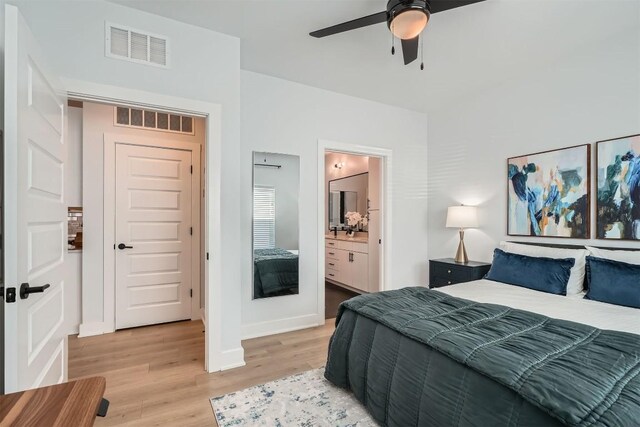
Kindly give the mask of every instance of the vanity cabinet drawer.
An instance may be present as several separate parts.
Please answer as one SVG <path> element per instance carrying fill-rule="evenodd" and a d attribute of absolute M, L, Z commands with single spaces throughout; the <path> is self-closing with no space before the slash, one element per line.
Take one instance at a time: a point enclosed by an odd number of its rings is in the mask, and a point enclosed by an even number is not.
<path fill-rule="evenodd" d="M 325 268 L 328 272 L 328 270 L 333 270 L 340 271 L 342 266 L 343 262 L 338 260 L 325 258 Z"/>
<path fill-rule="evenodd" d="M 328 248 L 341 249 L 346 250 L 350 249 L 351 242 L 345 241 L 346 240 L 341 240 L 325 239 L 325 247 Z"/>
<path fill-rule="evenodd" d="M 326 278 L 333 280 L 334 280 L 337 282 L 342 282 L 342 277 L 340 276 L 340 272 L 333 270 L 327 270 L 327 271 L 325 274 Z"/>
<path fill-rule="evenodd" d="M 341 262 L 346 262 L 348 259 L 348 251 L 343 250 L 339 249 L 330 248 L 326 248 L 325 251 L 325 259 L 327 260 L 332 259 L 330 260 L 335 260 Z"/>
<path fill-rule="evenodd" d="M 368 242 L 360 242 L 345 240 L 341 240 L 325 239 L 325 247 L 328 249 L 339 249 L 356 252 L 364 253 L 368 253 Z"/>
<path fill-rule="evenodd" d="M 325 277 L 331 280 L 342 283 L 349 281 L 348 276 L 348 271 L 341 271 L 330 269 L 326 269 L 325 273 Z"/>

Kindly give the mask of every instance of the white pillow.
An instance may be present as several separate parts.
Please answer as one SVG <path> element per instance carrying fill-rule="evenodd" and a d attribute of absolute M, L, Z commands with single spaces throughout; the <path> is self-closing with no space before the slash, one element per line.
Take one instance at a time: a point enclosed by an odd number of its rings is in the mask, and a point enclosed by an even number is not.
<path fill-rule="evenodd" d="M 570 249 L 547 247 L 542 246 L 528 245 L 502 241 L 499 246 L 503 251 L 527 256 L 538 257 L 543 257 L 559 259 L 571 258 L 575 258 L 575 263 L 571 270 L 570 277 L 567 286 L 567 295 L 573 295 L 581 293 L 584 287 L 586 265 L 586 256 L 590 253 L 585 249 Z"/>
<path fill-rule="evenodd" d="M 640 251 L 611 250 L 602 249 L 589 246 L 586 246 L 591 256 L 601 258 L 622 262 L 630 264 L 640 265 Z"/>

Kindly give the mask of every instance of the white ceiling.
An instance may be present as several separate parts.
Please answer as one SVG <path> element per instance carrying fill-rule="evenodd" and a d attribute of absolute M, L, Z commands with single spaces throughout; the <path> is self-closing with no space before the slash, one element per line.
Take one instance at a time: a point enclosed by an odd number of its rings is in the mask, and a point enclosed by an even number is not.
<path fill-rule="evenodd" d="M 321 39 L 308 36 L 311 31 L 386 9 L 386 0 L 111 0 L 121 4 L 241 38 L 241 65 L 243 69 L 266 74 L 305 84 L 414 110 L 426 112 L 487 87 L 532 71 L 553 62 L 577 49 L 583 49 L 620 31 L 637 31 L 640 40 L 640 0 L 490 0 L 433 15 L 425 32 L 424 58 L 425 71 L 419 71 L 419 61 L 403 66 L 401 54 L 390 56 L 391 38 L 385 23 Z"/>

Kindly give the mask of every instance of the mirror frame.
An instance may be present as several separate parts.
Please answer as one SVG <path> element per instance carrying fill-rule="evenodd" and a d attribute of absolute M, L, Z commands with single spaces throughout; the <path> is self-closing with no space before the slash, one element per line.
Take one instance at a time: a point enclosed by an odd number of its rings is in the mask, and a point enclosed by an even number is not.
<path fill-rule="evenodd" d="M 301 218 L 300 203 L 301 187 L 300 183 L 301 179 L 301 156 L 297 154 L 293 154 L 252 150 L 251 154 L 252 164 L 251 169 L 252 173 L 251 178 L 251 245 L 251 265 L 250 284 L 251 300 L 265 300 L 273 298 L 292 296 L 299 295 L 301 291 L 300 268 L 301 257 L 300 250 L 300 222 Z M 281 295 L 276 295 L 269 297 L 260 297 L 256 298 L 255 293 L 255 285 L 254 281 L 255 271 L 254 227 L 255 219 L 254 190 L 256 185 L 255 180 L 256 177 L 255 168 L 261 166 L 256 163 L 256 154 L 262 154 L 267 156 L 271 155 L 275 155 L 296 157 L 298 160 L 297 172 L 298 176 L 297 189 L 297 222 L 295 231 L 298 243 L 298 288 L 296 293 Z"/>

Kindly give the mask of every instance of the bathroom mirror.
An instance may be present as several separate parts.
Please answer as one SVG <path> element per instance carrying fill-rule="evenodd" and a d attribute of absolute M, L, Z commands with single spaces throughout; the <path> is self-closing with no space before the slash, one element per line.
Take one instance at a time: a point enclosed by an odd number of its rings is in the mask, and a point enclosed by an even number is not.
<path fill-rule="evenodd" d="M 359 174 L 329 181 L 328 215 L 329 221 L 329 229 L 331 230 L 336 227 L 341 230 L 347 227 L 345 219 L 346 212 L 359 212 L 363 217 L 367 212 L 368 182 L 368 173 Z"/>
<path fill-rule="evenodd" d="M 271 153 L 253 152 L 253 231 L 252 235 L 253 263 L 253 299 L 299 294 L 299 169 L 300 165 L 299 156 Z"/>

